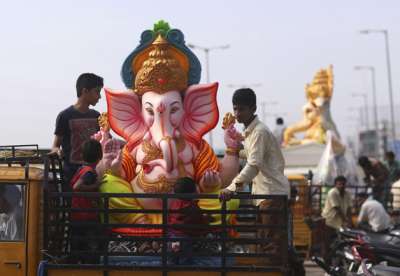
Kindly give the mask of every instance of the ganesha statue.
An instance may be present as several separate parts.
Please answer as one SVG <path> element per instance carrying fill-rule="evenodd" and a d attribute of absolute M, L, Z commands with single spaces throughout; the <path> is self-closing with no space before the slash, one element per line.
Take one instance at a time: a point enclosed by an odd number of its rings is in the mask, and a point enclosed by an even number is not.
<path fill-rule="evenodd" d="M 303 107 L 303 120 L 288 127 L 286 129 L 284 133 L 284 140 L 283 142 L 284 146 L 300 144 L 315 143 L 326 144 L 326 132 L 329 130 L 333 132 L 336 137 L 340 137 L 335 124 L 331 116 L 330 109 L 330 103 L 333 91 L 333 68 L 331 64 L 327 69 L 322 69 L 317 72 L 311 84 L 306 84 L 305 89 L 307 102 Z M 305 132 L 304 139 L 296 139 L 295 134 L 300 132 Z"/>
<path fill-rule="evenodd" d="M 228 153 L 220 163 L 209 144 L 203 139 L 204 135 L 215 127 L 218 122 L 219 114 L 216 98 L 218 83 L 199 84 L 201 67 L 197 58 L 185 44 L 183 32 L 176 29 L 170 29 L 167 23 L 161 21 L 155 24 L 154 30 L 148 30 L 142 33 L 139 46 L 128 56 L 123 64 L 121 74 L 126 90 L 120 91 L 105 89 L 107 104 L 107 122 L 112 130 L 126 141 L 120 151 L 119 140 L 109 138 L 107 127 L 101 127 L 101 133 L 97 135 L 103 146 L 104 156 L 97 169 L 103 174 L 103 181 L 100 190 L 106 193 L 171 193 L 176 180 L 181 177 L 190 177 L 196 180 L 198 193 L 217 193 L 229 184 L 239 170 L 238 151 L 241 137 L 231 124 L 225 129 L 224 138 Z M 124 208 L 140 210 L 162 208 L 161 200 L 154 198 L 128 198 L 110 198 L 109 208 Z M 137 212 L 133 213 L 114 214 L 110 220 L 121 223 L 161 223 L 162 215 Z M 200 207 L 207 210 L 222 208 L 218 199 L 203 199 L 198 202 Z M 238 202 L 234 200 L 227 203 L 228 208 L 237 208 Z"/>

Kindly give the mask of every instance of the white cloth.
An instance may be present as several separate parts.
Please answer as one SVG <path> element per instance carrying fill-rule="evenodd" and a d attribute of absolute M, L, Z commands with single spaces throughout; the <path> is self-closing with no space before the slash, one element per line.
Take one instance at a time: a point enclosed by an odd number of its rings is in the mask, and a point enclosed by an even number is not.
<path fill-rule="evenodd" d="M 252 190 L 252 194 L 257 195 L 289 195 L 290 191 L 290 186 L 288 181 L 284 174 L 284 170 L 285 162 L 279 145 L 271 131 L 256 117 L 245 130 L 244 133 L 244 148 L 240 153 L 240 157 L 245 157 L 247 162 L 245 166 L 237 176 L 233 180 L 227 189 L 235 192 L 237 183 L 249 184 L 253 180 Z M 257 206 L 262 200 L 261 199 L 255 202 Z"/>
<path fill-rule="evenodd" d="M 399 180 L 395 182 L 394 182 L 391 189 L 391 192 L 393 196 L 393 200 L 392 205 L 393 203 L 393 209 L 400 209 L 400 180 Z"/>
<path fill-rule="evenodd" d="M 382 204 L 376 200 L 372 199 L 373 198 L 369 198 L 362 204 L 358 219 L 358 223 L 367 222 L 373 231 L 378 232 L 389 228 L 391 225 L 390 217 L 385 210 Z"/>
<path fill-rule="evenodd" d="M 321 215 L 325 218 L 325 224 L 333 228 L 338 229 L 344 226 L 344 222 L 342 218 L 338 213 L 337 207 L 339 208 L 344 216 L 347 217 L 348 212 L 351 207 L 351 196 L 346 190 L 343 196 L 340 195 L 340 191 L 335 187 L 328 192 L 324 208 Z"/>

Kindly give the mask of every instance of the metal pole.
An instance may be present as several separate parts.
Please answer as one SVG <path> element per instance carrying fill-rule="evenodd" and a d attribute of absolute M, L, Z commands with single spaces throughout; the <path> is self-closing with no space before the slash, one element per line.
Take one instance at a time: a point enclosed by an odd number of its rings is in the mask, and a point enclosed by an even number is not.
<path fill-rule="evenodd" d="M 379 33 L 383 33 L 385 41 L 386 57 L 387 68 L 388 80 L 389 100 L 390 110 L 391 130 L 391 135 L 394 142 L 396 138 L 395 120 L 393 102 L 392 80 L 391 75 L 390 52 L 389 49 L 389 38 L 388 31 L 386 30 L 374 30 L 368 29 L 370 30 L 361 30 L 360 33 L 362 34 Z"/>
<path fill-rule="evenodd" d="M 396 139 L 395 122 L 393 99 L 392 85 L 391 70 L 390 58 L 389 45 L 388 30 L 383 30 L 383 33 L 385 37 L 386 55 L 387 63 L 388 83 L 389 93 L 390 109 L 391 123 L 392 131 L 392 135 L 393 143 Z"/>
<path fill-rule="evenodd" d="M 368 131 L 370 129 L 369 124 L 369 114 L 368 107 L 367 94 L 360 94 L 363 96 L 364 100 L 365 107 L 366 117 L 366 125 Z"/>
<path fill-rule="evenodd" d="M 210 81 L 210 77 L 209 58 L 209 53 L 211 50 L 218 49 L 225 49 L 229 48 L 229 45 L 218 46 L 214 47 L 203 47 L 188 43 L 188 47 L 195 49 L 199 49 L 205 52 L 206 71 L 206 82 L 209 83 Z M 212 149 L 213 147 L 213 140 L 212 129 L 209 133 L 209 143 L 211 147 Z"/>
<path fill-rule="evenodd" d="M 373 103 L 374 121 L 374 127 L 377 134 L 377 136 L 379 132 L 378 119 L 377 102 L 376 95 L 376 90 L 375 73 L 375 69 L 374 67 L 370 67 L 370 69 L 372 77 L 372 81 Z"/>
<path fill-rule="evenodd" d="M 360 124 L 364 126 L 366 126 L 365 119 L 365 117 L 363 113 L 364 113 L 363 110 L 363 109 L 360 105 L 359 109 L 360 117 Z"/>
<path fill-rule="evenodd" d="M 206 83 L 209 84 L 210 82 L 210 74 L 209 59 L 209 55 L 210 49 L 208 48 L 204 48 L 205 55 L 206 67 Z M 210 130 L 209 135 L 209 143 L 211 147 L 212 149 L 213 147 L 213 135 L 212 131 L 214 130 Z"/>

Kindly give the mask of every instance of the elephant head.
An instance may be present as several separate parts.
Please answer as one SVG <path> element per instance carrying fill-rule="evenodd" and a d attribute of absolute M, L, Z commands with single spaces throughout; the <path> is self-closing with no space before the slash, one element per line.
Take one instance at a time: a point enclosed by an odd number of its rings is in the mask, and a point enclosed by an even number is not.
<path fill-rule="evenodd" d="M 151 141 L 162 153 L 163 159 L 154 160 L 150 161 L 148 165 L 152 166 L 157 165 L 163 166 L 168 173 L 176 168 L 178 163 L 178 155 L 176 141 L 181 138 L 196 145 L 200 144 L 203 135 L 213 128 L 214 128 L 218 121 L 218 109 L 216 99 L 216 95 L 218 84 L 214 83 L 206 85 L 192 85 L 183 93 L 173 90 L 162 93 L 149 91 L 140 96 L 136 94 L 131 90 L 120 92 L 116 92 L 105 88 L 106 94 L 109 120 L 111 128 L 119 135 L 123 137 L 128 143 L 128 148 L 132 149 L 138 145 L 144 140 Z"/>

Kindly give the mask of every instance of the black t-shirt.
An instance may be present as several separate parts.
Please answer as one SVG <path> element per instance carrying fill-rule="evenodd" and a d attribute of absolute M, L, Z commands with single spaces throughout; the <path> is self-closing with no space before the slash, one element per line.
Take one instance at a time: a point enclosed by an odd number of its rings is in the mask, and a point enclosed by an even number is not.
<path fill-rule="evenodd" d="M 82 113 L 75 109 L 74 106 L 71 106 L 59 113 L 56 120 L 55 134 L 63 137 L 61 145 L 64 153 L 64 160 L 66 164 L 82 164 L 83 162 L 81 154 L 81 150 L 83 143 L 90 139 L 90 136 L 96 133 L 99 129 L 98 118 L 100 113 L 90 108 L 86 113 Z"/>

